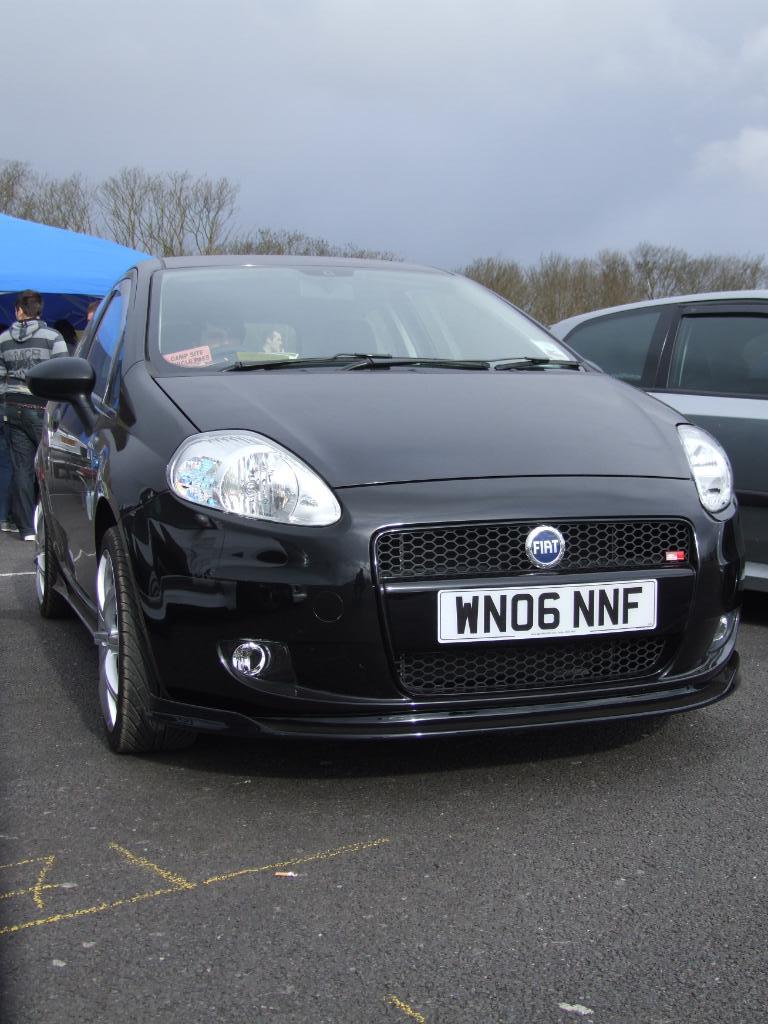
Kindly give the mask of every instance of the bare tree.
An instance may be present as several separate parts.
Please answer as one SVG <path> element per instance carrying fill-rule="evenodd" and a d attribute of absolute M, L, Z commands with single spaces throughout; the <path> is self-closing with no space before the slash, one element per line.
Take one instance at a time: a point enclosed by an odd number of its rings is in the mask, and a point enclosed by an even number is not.
<path fill-rule="evenodd" d="M 590 303 L 595 302 L 597 308 L 608 307 L 642 299 L 638 287 L 631 259 L 626 254 L 611 250 L 602 250 L 593 262 L 596 276 L 596 290 L 594 295 L 590 294 L 585 300 Z"/>
<path fill-rule="evenodd" d="M 676 292 L 680 294 L 724 290 L 737 290 L 760 287 L 766 280 L 766 267 L 763 259 L 756 257 L 722 257 L 709 255 L 701 257 L 688 259 L 681 265 L 676 283 Z"/>
<path fill-rule="evenodd" d="M 185 171 L 152 176 L 150 189 L 151 201 L 151 212 L 147 237 L 144 247 L 154 254 L 163 256 L 186 255 L 189 251 L 186 245 L 187 233 L 187 221 L 191 183 L 191 175 Z"/>
<path fill-rule="evenodd" d="M 122 168 L 117 174 L 108 178 L 97 187 L 96 200 L 101 216 L 106 234 L 120 244 L 136 249 L 143 248 L 151 214 L 151 178 L 142 168 Z"/>
<path fill-rule="evenodd" d="M 739 290 L 758 287 L 766 282 L 766 265 L 763 257 L 746 257 L 706 255 L 699 257 L 693 257 L 679 249 L 643 243 L 630 253 L 638 285 L 641 289 L 643 298 L 653 298 L 679 294 L 691 294 L 699 292 L 721 290 Z"/>
<path fill-rule="evenodd" d="M 236 202 L 240 187 L 225 178 L 213 180 L 206 177 L 197 180 L 192 184 L 188 214 L 188 229 L 197 252 L 204 254 L 212 254 L 227 248 L 231 238 L 231 221 L 236 211 Z"/>
<path fill-rule="evenodd" d="M 166 256 L 223 251 L 229 240 L 229 224 L 234 214 L 238 187 L 227 178 L 213 179 L 204 176 L 196 179 L 187 171 L 151 174 L 138 167 L 123 169 L 98 186 L 97 199 L 107 233 L 122 244 L 158 255 Z"/>
<path fill-rule="evenodd" d="M 640 299 L 651 299 L 676 294 L 679 282 L 682 278 L 689 258 L 685 252 L 670 246 L 658 246 L 645 242 L 637 246 L 631 254 L 636 276 L 641 292 Z"/>
<path fill-rule="evenodd" d="M 520 308 L 528 309 L 530 305 L 529 285 L 525 270 L 517 263 L 513 261 L 506 261 L 499 258 L 485 258 L 475 260 L 461 271 L 465 275 L 501 295 Z"/>
<path fill-rule="evenodd" d="M 81 175 L 75 174 L 63 179 L 56 179 L 33 171 L 29 164 L 19 161 L 8 161 L 0 165 L 0 211 L 21 218 L 86 233 L 92 229 L 93 189 Z"/>
<path fill-rule="evenodd" d="M 594 283 L 594 273 L 589 260 L 583 259 L 574 260 L 559 254 L 552 253 L 541 257 L 537 265 L 528 269 L 526 276 L 529 289 L 529 302 L 528 311 L 542 323 L 552 323 L 566 316 L 574 305 L 581 306 L 590 301 L 590 293 Z"/>
<path fill-rule="evenodd" d="M 0 163 L 0 211 L 11 216 L 29 219 L 34 212 L 35 196 L 37 185 L 36 177 L 29 164 L 18 160 L 11 160 Z"/>
<path fill-rule="evenodd" d="M 35 220 L 52 226 L 65 228 L 82 233 L 91 233 L 93 229 L 93 207 L 94 189 L 80 174 L 74 174 L 66 178 L 58 180 L 45 177 L 39 180 L 35 208 Z"/>

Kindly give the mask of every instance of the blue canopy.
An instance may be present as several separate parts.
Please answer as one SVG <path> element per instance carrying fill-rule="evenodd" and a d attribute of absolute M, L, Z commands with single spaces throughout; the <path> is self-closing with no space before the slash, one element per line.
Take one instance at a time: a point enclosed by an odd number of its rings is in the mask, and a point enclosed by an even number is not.
<path fill-rule="evenodd" d="M 44 302 L 43 316 L 49 323 L 65 317 L 79 330 L 84 326 L 87 306 L 92 299 L 103 297 L 118 278 L 137 261 L 147 258 L 147 254 L 119 245 L 111 241 L 0 214 L 0 323 L 13 322 L 15 297 L 19 291 L 29 288 L 42 293 Z"/>

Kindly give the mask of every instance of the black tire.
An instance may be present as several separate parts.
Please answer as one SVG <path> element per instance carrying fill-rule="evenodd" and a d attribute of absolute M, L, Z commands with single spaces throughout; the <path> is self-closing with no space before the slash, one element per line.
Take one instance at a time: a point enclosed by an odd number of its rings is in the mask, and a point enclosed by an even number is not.
<path fill-rule="evenodd" d="M 71 614 L 71 610 L 65 598 L 54 588 L 60 572 L 58 562 L 54 551 L 46 518 L 41 501 L 39 499 L 34 512 L 35 538 L 35 588 L 39 612 L 42 617 L 48 619 L 60 618 Z"/>
<path fill-rule="evenodd" d="M 106 532 L 102 542 L 97 574 L 98 625 L 96 639 L 99 650 L 99 697 L 107 738 L 112 749 L 118 753 L 138 753 L 183 748 L 194 742 L 195 732 L 156 725 L 149 716 L 152 695 L 156 690 L 154 669 L 140 609 L 135 594 L 128 557 L 118 529 L 114 527 Z"/>

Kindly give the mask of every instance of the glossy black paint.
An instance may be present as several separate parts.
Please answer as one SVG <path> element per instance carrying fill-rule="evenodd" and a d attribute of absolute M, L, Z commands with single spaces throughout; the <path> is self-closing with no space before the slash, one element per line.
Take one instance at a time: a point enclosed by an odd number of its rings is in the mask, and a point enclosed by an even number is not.
<path fill-rule="evenodd" d="M 293 531 L 234 526 L 221 516 L 198 517 L 168 495 L 142 510 L 125 526 L 136 544 L 134 555 L 143 594 L 152 595 L 145 608 L 152 642 L 169 694 L 207 705 L 214 676 L 220 707 L 243 711 L 258 705 L 274 713 L 293 704 L 311 714 L 329 706 L 348 713 L 371 703 L 379 711 L 431 714 L 449 707 L 467 707 L 467 700 L 420 703 L 407 699 L 398 688 L 381 632 L 401 648 L 435 648 L 435 593 L 446 581 L 388 586 L 376 583 L 371 564 L 371 539 L 378 529 L 401 522 L 430 524 L 503 520 L 514 505 L 515 517 L 554 519 L 593 513 L 595 496 L 619 515 L 657 514 L 661 502 L 667 508 L 685 506 L 699 536 L 698 571 L 673 567 L 660 570 L 660 633 L 684 635 L 684 640 L 656 698 L 661 700 L 674 680 L 701 667 L 718 616 L 738 603 L 738 558 L 725 558 L 722 548 L 730 520 L 718 525 L 690 500 L 689 482 L 596 479 L 447 481 L 352 489 L 342 494 L 346 517 L 338 526 L 297 536 Z M 297 684 L 257 687 L 239 682 L 219 665 L 216 647 L 222 640 L 250 636 L 287 643 L 293 653 Z M 588 575 L 532 573 L 528 576 L 533 583 L 588 580 Z M 317 612 L 333 593 L 343 614 L 332 622 Z M 578 705 L 617 711 L 614 694 L 609 700 L 575 701 Z M 486 699 L 487 706 L 505 707 L 507 720 L 520 699 Z M 648 573 L 623 571 L 600 578 L 646 578 Z M 487 578 L 460 582 L 461 587 L 489 585 Z M 713 666 L 727 671 L 728 656 Z M 161 564 L 167 573 L 162 579 L 156 568 Z M 703 680 L 695 677 L 693 691 Z"/>
<path fill-rule="evenodd" d="M 75 357 L 64 359 L 48 360 L 30 369 L 28 377 L 35 382 L 35 392 L 38 396 L 60 401 L 64 401 L 79 397 L 87 397 L 92 393 L 95 377 L 93 369 L 86 360 Z"/>
<path fill-rule="evenodd" d="M 68 402 L 75 409 L 86 431 L 90 432 L 95 424 L 96 414 L 90 399 L 95 379 L 93 368 L 86 360 L 76 357 L 48 360 L 30 369 L 28 373 L 28 379 L 37 396 L 59 402 Z"/>
<path fill-rule="evenodd" d="M 95 574 L 100 541 L 106 529 L 117 523 L 125 539 L 159 681 L 153 710 L 158 720 L 212 731 L 337 737 L 408 736 L 478 732 L 663 713 L 702 706 L 728 694 L 739 681 L 734 636 L 715 653 L 708 648 L 719 616 L 738 607 L 742 554 L 735 507 L 715 517 L 702 510 L 676 432 L 681 415 L 602 374 L 555 370 L 538 373 L 402 370 L 371 373 L 305 371 L 157 377 L 144 351 L 151 275 L 164 264 L 150 260 L 135 269 L 118 398 L 113 409 L 95 400 L 91 427 L 67 400 L 82 369 L 73 359 L 58 359 L 62 402 L 50 404 L 37 466 L 41 493 L 63 575 L 58 584 L 91 630 L 95 624 Z M 619 685 L 565 686 L 552 693 L 413 700 L 400 689 L 393 663 L 393 650 L 436 649 L 436 590 L 473 585 L 465 578 L 392 585 L 377 580 L 373 543 L 380 530 L 403 525 L 642 517 L 686 518 L 694 529 L 696 550 L 687 566 L 659 566 L 659 636 L 675 637 L 674 656 L 656 678 Z M 246 521 L 184 502 L 169 491 L 166 468 L 179 443 L 200 429 L 252 429 L 277 441 L 306 461 L 333 487 L 343 511 L 341 522 L 327 528 L 304 528 Z M 221 652 L 245 637 L 285 646 L 290 656 L 273 677 L 248 682 L 229 669 Z M 532 570 L 522 578 L 530 583 L 595 581 L 595 575 Z M 475 585 L 512 585 L 522 579 L 484 575 Z M 649 578 L 620 569 L 599 579 Z"/>
<path fill-rule="evenodd" d="M 303 458 L 333 487 L 430 479 L 567 475 L 592 476 L 606 475 L 689 478 L 689 471 L 681 446 L 669 445 L 669 432 L 681 418 L 660 403 L 649 403 L 639 392 L 602 374 L 549 369 L 546 373 L 489 373 L 416 370 L 358 373 L 297 371 L 220 375 L 215 403 L 210 401 L 210 378 L 165 377 L 157 383 L 190 416 L 200 431 L 229 427 L 261 431 Z"/>

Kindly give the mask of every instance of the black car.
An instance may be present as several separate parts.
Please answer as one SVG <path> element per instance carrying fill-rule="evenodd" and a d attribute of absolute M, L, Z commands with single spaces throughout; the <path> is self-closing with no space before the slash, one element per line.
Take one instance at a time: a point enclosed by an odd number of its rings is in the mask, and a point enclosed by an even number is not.
<path fill-rule="evenodd" d="M 466 734 L 660 714 L 700 707 L 731 693 L 738 680 L 737 630 L 742 553 L 728 461 L 718 443 L 670 408 L 588 366 L 540 326 L 484 288 L 454 274 L 395 263 L 292 258 L 213 257 L 147 260 L 131 270 L 105 299 L 76 356 L 52 360 L 29 373 L 30 389 L 49 401 L 38 459 L 36 589 L 43 617 L 74 608 L 98 643 L 100 700 L 108 738 L 115 751 L 137 752 L 182 744 L 196 732 L 352 738 Z"/>

